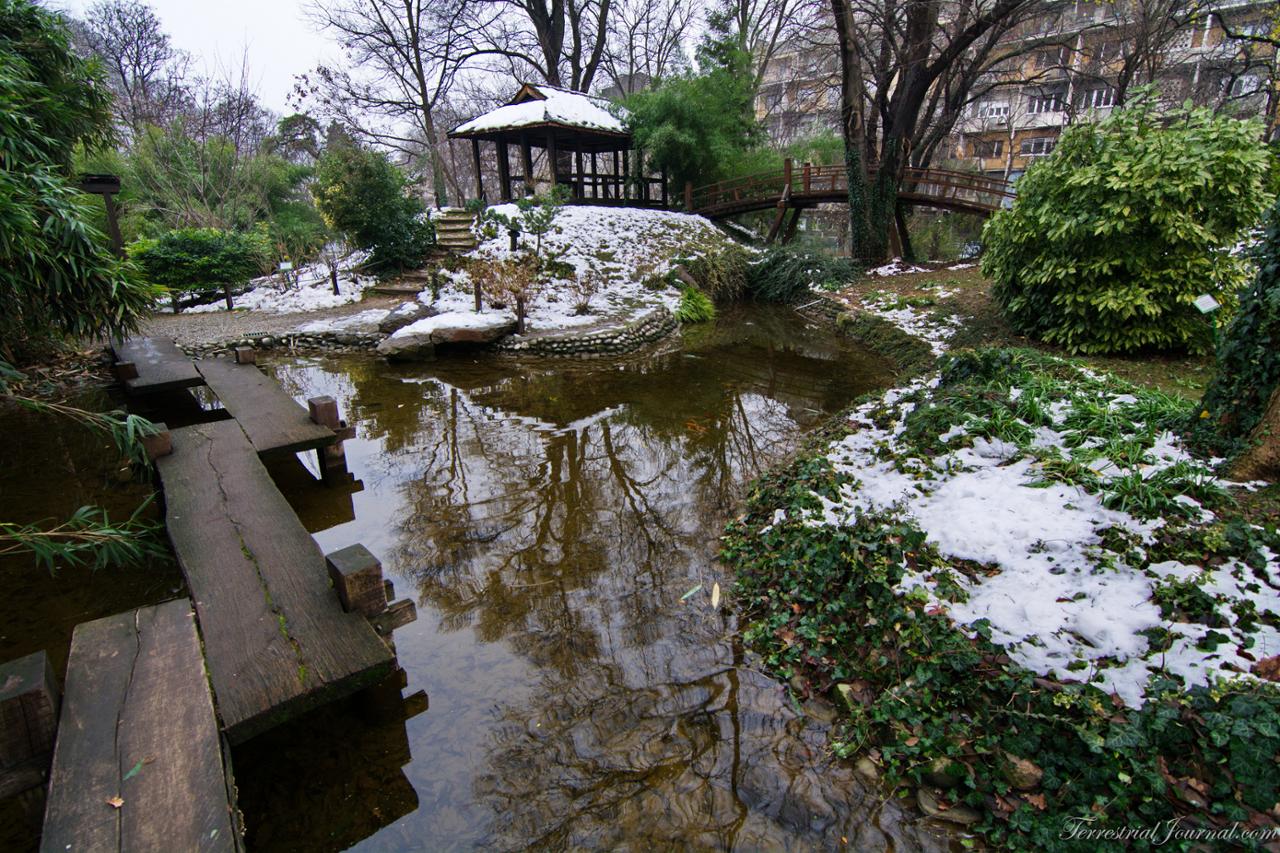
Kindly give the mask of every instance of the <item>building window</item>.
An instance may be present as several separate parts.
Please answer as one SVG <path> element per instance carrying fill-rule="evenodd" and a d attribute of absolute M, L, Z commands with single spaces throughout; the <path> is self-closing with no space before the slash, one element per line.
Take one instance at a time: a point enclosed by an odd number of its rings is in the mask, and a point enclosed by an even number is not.
<path fill-rule="evenodd" d="M 1019 154 L 1026 156 L 1043 156 L 1051 153 L 1056 143 L 1056 137 L 1031 137 L 1020 140 Z"/>
<path fill-rule="evenodd" d="M 1004 140 L 977 140 L 973 142 L 973 157 L 982 159 L 998 157 L 1003 154 Z"/>
<path fill-rule="evenodd" d="M 1065 52 L 1062 47 L 1046 49 L 1037 51 L 1034 56 L 1034 62 L 1036 70 L 1041 70 L 1060 67 L 1065 64 Z"/>
<path fill-rule="evenodd" d="M 1010 109 L 1008 102 L 998 101 L 983 101 L 978 104 L 977 111 L 977 117 L 982 119 L 1001 118 L 1006 118 L 1009 114 Z"/>
<path fill-rule="evenodd" d="M 1192 27 L 1187 27 L 1174 34 L 1169 43 L 1167 49 L 1169 51 L 1183 51 L 1188 50 L 1192 47 L 1193 31 Z"/>
<path fill-rule="evenodd" d="M 1084 91 L 1080 100 L 1080 107 L 1085 110 L 1105 108 L 1113 106 L 1115 102 L 1115 89 L 1109 86 Z"/>
<path fill-rule="evenodd" d="M 1064 92 L 1055 90 L 1043 92 L 1030 96 L 1028 100 L 1028 112 L 1032 114 L 1055 113 L 1064 111 Z"/>

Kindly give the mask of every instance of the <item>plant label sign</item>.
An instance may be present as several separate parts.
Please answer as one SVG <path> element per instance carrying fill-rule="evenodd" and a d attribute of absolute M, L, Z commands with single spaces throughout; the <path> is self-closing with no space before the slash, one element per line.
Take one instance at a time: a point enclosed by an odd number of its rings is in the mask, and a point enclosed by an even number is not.
<path fill-rule="evenodd" d="M 1202 294 L 1194 300 L 1194 304 L 1201 313 L 1207 314 L 1219 308 L 1220 304 L 1209 294 Z"/>
<path fill-rule="evenodd" d="M 280 262 L 279 266 L 279 270 L 283 272 L 291 271 L 293 268 L 292 262 Z"/>

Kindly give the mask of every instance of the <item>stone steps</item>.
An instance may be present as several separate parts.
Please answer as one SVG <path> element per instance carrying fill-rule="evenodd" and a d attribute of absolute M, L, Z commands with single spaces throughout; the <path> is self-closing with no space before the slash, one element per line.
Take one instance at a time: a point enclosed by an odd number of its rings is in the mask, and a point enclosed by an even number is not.
<path fill-rule="evenodd" d="M 474 215 L 467 211 L 459 209 L 454 209 L 443 212 L 434 222 L 437 235 L 437 243 L 442 247 L 455 252 L 469 251 L 476 246 L 476 239 L 471 230 L 474 220 Z"/>

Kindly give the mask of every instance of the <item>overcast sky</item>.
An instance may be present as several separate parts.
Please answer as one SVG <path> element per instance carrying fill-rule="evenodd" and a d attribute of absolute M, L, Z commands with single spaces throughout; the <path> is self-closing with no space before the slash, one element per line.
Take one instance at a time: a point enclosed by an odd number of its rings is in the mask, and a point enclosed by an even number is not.
<path fill-rule="evenodd" d="M 339 49 L 327 37 L 314 32 L 303 16 L 304 0 L 147 0 L 162 20 L 174 46 L 190 54 L 193 59 L 193 71 L 204 76 L 224 76 L 228 70 L 237 72 L 246 50 L 250 72 L 250 83 L 266 106 L 280 113 L 289 112 L 287 100 L 296 75 L 307 72 L 323 61 L 331 61 L 339 57 Z M 79 18 L 94 0 L 50 0 L 49 5 Z"/>

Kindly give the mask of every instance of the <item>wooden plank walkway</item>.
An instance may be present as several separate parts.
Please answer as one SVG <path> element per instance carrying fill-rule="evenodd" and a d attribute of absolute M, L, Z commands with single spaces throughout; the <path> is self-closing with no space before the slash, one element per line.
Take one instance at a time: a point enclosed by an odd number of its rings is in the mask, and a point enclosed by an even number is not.
<path fill-rule="evenodd" d="M 296 401 L 276 382 L 262 373 L 255 364 L 238 364 L 229 359 L 215 358 L 196 362 L 196 368 L 222 404 L 240 424 L 257 453 L 291 453 L 334 445 L 338 439 L 334 431 L 311 420 L 308 410 Z"/>
<path fill-rule="evenodd" d="M 205 380 L 197 370 L 193 362 L 177 345 L 172 339 L 156 337 L 138 337 L 125 340 L 111 340 L 111 346 L 116 358 L 116 374 L 129 394 L 151 393 L 193 387 L 205 384 Z"/>
<path fill-rule="evenodd" d="M 74 631 L 40 849 L 49 853 L 72 851 L 237 851 L 242 849 L 234 815 L 233 787 L 223 759 L 223 751 L 189 600 L 180 599 L 79 625 Z"/>
<path fill-rule="evenodd" d="M 374 683 L 391 671 L 393 655 L 362 614 L 344 612 L 330 582 L 324 556 L 277 488 L 236 420 L 229 420 L 172 430 L 172 453 L 155 460 L 164 486 L 168 533 L 194 600 L 204 641 L 206 657 L 223 728 L 232 742 L 239 742 L 313 706 Z"/>

